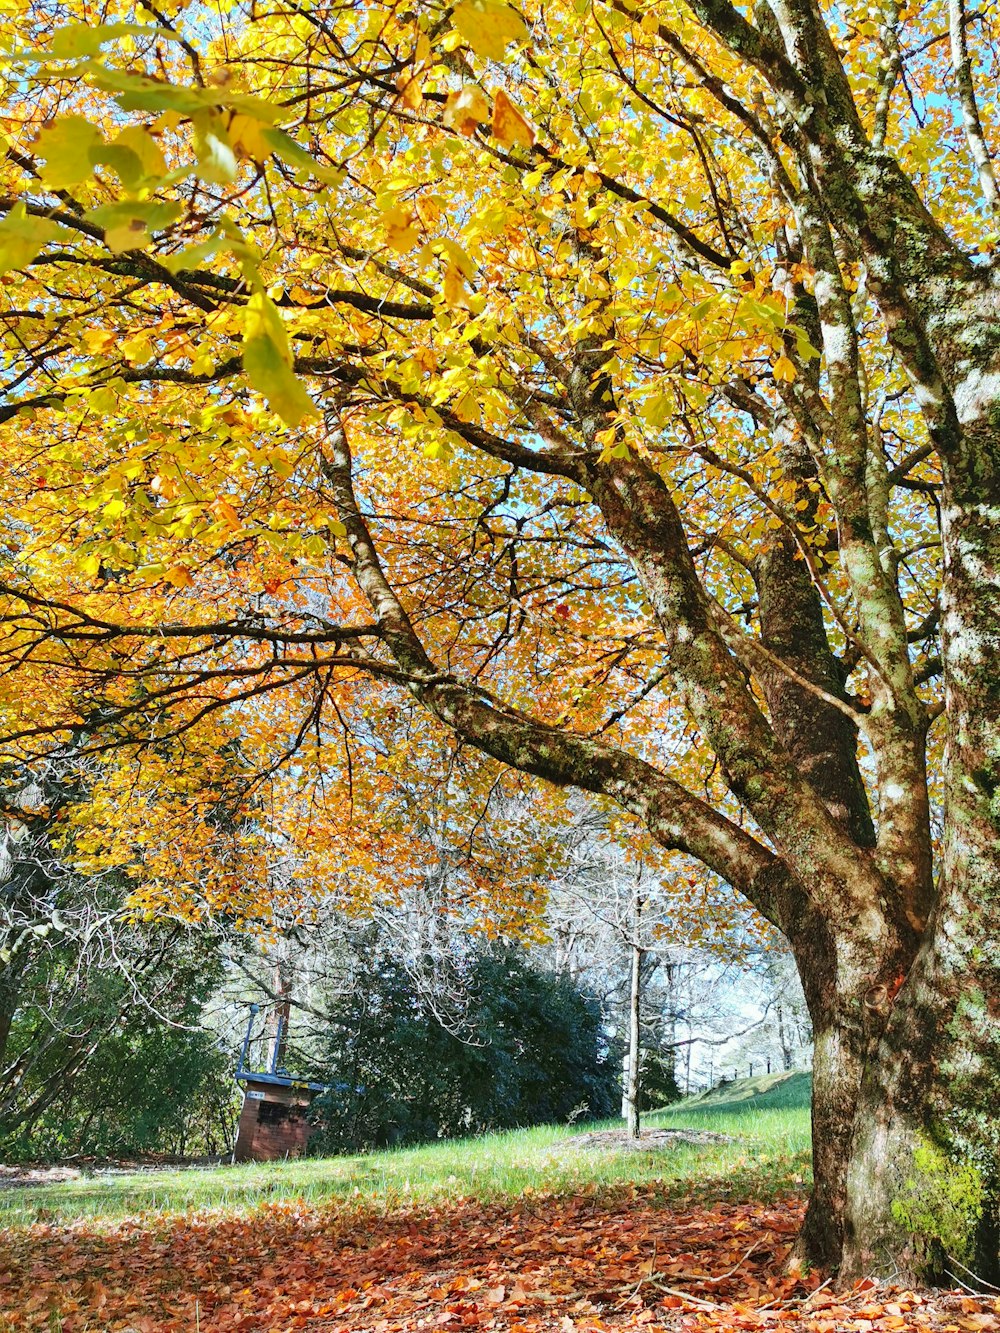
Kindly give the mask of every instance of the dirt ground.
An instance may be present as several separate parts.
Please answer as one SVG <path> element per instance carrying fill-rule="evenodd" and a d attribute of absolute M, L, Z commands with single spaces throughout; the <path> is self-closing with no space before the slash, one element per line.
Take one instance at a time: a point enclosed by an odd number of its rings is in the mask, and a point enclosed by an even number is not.
<path fill-rule="evenodd" d="M 109 1176 L 131 1174 L 137 1172 L 161 1170 L 166 1167 L 188 1167 L 194 1169 L 203 1169 L 219 1166 L 224 1159 L 217 1157 L 192 1159 L 164 1156 L 156 1158 L 100 1160 L 96 1159 L 82 1159 L 76 1163 L 5 1165 L 0 1163 L 0 1189 L 41 1186 L 97 1176 Z"/>
<path fill-rule="evenodd" d="M 581 1133 L 564 1141 L 562 1145 L 585 1150 L 608 1151 L 642 1151 L 661 1150 L 678 1143 L 705 1144 L 734 1141 L 731 1137 L 720 1133 L 686 1129 L 645 1129 L 638 1139 L 629 1138 L 624 1129 Z"/>

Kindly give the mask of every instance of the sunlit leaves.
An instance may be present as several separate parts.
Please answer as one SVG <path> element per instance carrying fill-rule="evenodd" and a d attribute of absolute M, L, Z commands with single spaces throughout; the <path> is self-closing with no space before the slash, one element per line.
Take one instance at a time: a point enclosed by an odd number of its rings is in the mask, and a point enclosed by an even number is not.
<path fill-rule="evenodd" d="M 525 41 L 527 34 L 526 25 L 517 10 L 499 0 L 461 0 L 452 11 L 452 21 L 458 31 L 478 55 L 488 59 L 502 61 L 505 57 L 509 43 Z"/>
<path fill-rule="evenodd" d="M 164 570 L 163 579 L 175 588 L 181 589 L 191 586 L 194 580 L 190 568 L 182 564 L 175 564 Z"/>
<path fill-rule="evenodd" d="M 264 395 L 272 409 L 289 425 L 296 425 L 305 417 L 318 416 L 318 410 L 295 375 L 287 332 L 274 302 L 264 293 L 258 291 L 249 300 L 246 307 L 243 341 L 243 365 L 250 383 Z"/>
<path fill-rule="evenodd" d="M 170 225 L 181 215 L 182 208 L 179 203 L 172 202 L 127 200 L 119 203 L 103 205 L 88 212 L 87 220 L 96 224 L 104 229 L 105 242 L 113 253 L 120 253 L 134 249 L 145 249 L 151 244 L 154 232 Z"/>
<path fill-rule="evenodd" d="M 122 131 L 112 143 L 100 148 L 91 148 L 91 159 L 95 165 L 106 164 L 114 170 L 125 187 L 130 190 L 138 190 L 147 179 L 157 181 L 167 174 L 167 165 L 156 139 L 143 127 L 131 126 Z"/>
<path fill-rule="evenodd" d="M 24 267 L 38 254 L 47 243 L 62 234 L 62 229 L 51 220 L 28 215 L 24 202 L 20 200 L 0 222 L 0 276 L 12 270 Z"/>
<path fill-rule="evenodd" d="M 489 104 L 481 89 L 475 85 L 467 85 L 450 94 L 446 102 L 442 116 L 443 123 L 463 135 L 470 136 L 475 133 L 479 125 L 489 122 L 490 118 Z"/>
<path fill-rule="evenodd" d="M 70 60 L 80 57 L 96 55 L 104 45 L 129 37 L 141 38 L 153 36 L 166 41 L 172 40 L 173 35 L 169 30 L 145 25 L 123 23 L 105 24 L 86 24 L 80 23 L 58 28 L 52 35 L 46 53 L 57 59 Z"/>
<path fill-rule="evenodd" d="M 776 379 L 788 383 L 792 382 L 796 376 L 795 366 L 791 360 L 786 356 L 782 355 L 775 362 L 773 368 L 773 372 Z"/>
<path fill-rule="evenodd" d="M 289 165 L 329 185 L 338 185 L 342 179 L 342 173 L 334 169 L 323 166 L 305 150 L 289 135 L 279 128 L 269 125 L 261 130 L 261 138 L 270 148 L 273 153 Z"/>
<path fill-rule="evenodd" d="M 83 117 L 72 115 L 60 118 L 44 127 L 38 137 L 37 150 L 44 163 L 41 173 L 42 181 L 54 190 L 68 188 L 81 183 L 91 175 L 93 164 L 90 154 L 92 149 L 102 142 L 100 131 Z"/>
<path fill-rule="evenodd" d="M 235 180 L 238 168 L 236 155 L 230 142 L 224 121 L 218 113 L 209 113 L 195 118 L 196 146 L 200 175 L 209 182 L 224 185 L 229 184 Z"/>
<path fill-rule="evenodd" d="M 381 216 L 382 224 L 385 230 L 387 244 L 401 255 L 413 249 L 421 240 L 420 232 L 414 224 L 414 213 L 403 206 L 393 205 L 384 210 Z"/>
<path fill-rule="evenodd" d="M 525 148 L 532 148 L 536 138 L 535 132 L 528 121 L 501 88 L 495 96 L 492 120 L 492 135 L 504 146 L 520 145 Z"/>

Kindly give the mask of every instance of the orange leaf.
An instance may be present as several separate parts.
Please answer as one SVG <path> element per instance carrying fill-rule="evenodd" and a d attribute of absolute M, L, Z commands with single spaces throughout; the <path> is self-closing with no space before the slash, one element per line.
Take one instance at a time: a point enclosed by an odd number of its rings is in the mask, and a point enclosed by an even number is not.
<path fill-rule="evenodd" d="M 467 137 L 474 134 L 478 124 L 488 122 L 490 118 L 489 104 L 481 89 L 474 85 L 466 85 L 458 91 L 451 93 L 446 101 L 442 117 L 443 123 L 448 127 Z"/>
<path fill-rule="evenodd" d="M 459 308 L 467 306 L 467 294 L 463 277 L 459 269 L 453 264 L 449 264 L 446 269 L 443 284 L 443 294 L 445 302 L 450 308 Z"/>
<path fill-rule="evenodd" d="M 511 101 L 501 89 L 496 95 L 492 119 L 492 135 L 505 146 L 519 144 L 526 148 L 531 148 L 535 142 L 537 137 L 533 128 L 518 108 Z"/>
<path fill-rule="evenodd" d="M 178 564 L 169 568 L 164 575 L 165 580 L 177 588 L 184 588 L 190 586 L 193 582 L 192 574 L 189 568 L 182 564 Z"/>

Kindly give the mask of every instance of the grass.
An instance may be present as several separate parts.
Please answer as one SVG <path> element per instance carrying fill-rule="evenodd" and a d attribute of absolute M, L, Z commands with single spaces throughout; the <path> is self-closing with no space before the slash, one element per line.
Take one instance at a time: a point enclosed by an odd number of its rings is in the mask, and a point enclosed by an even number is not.
<path fill-rule="evenodd" d="M 719 1093 L 693 1098 L 644 1117 L 644 1126 L 705 1129 L 732 1136 L 732 1142 L 699 1145 L 676 1144 L 664 1149 L 633 1152 L 581 1149 L 566 1142 L 583 1128 L 621 1128 L 618 1120 L 602 1126 L 546 1126 L 418 1147 L 351 1156 L 204 1168 L 167 1168 L 116 1175 L 93 1175 L 47 1185 L 0 1190 L 0 1227 L 88 1218 L 112 1220 L 126 1216 L 181 1213 L 210 1208 L 244 1211 L 262 1203 L 301 1199 L 309 1203 L 335 1202 L 379 1210 L 410 1204 L 430 1205 L 460 1198 L 498 1200 L 545 1192 L 570 1193 L 656 1181 L 667 1198 L 698 1194 L 735 1201 L 771 1198 L 801 1189 L 808 1179 L 808 1075 L 742 1081 Z"/>
<path fill-rule="evenodd" d="M 739 1114 L 757 1109 L 801 1111 L 809 1109 L 811 1092 L 811 1074 L 803 1071 L 793 1071 L 760 1076 L 722 1085 L 706 1093 L 688 1099 L 679 1107 L 687 1117 L 701 1113 L 718 1114 Z"/>

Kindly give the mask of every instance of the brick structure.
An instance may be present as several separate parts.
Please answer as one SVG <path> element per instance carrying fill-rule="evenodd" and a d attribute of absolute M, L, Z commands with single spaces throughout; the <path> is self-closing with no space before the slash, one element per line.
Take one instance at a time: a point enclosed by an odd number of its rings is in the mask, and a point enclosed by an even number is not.
<path fill-rule="evenodd" d="M 308 1107 L 319 1086 L 271 1075 L 243 1073 L 241 1079 L 245 1084 L 243 1105 L 233 1159 L 237 1161 L 264 1161 L 301 1155 L 306 1149 L 311 1127 L 305 1116 Z"/>

